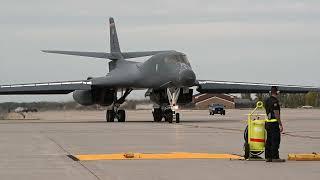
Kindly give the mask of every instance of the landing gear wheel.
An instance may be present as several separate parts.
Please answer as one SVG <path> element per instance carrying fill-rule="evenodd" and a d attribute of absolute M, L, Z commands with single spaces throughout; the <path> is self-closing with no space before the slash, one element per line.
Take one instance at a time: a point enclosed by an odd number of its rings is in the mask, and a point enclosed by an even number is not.
<path fill-rule="evenodd" d="M 126 118 L 126 114 L 124 110 L 118 110 L 118 122 L 125 122 Z"/>
<path fill-rule="evenodd" d="M 160 108 L 155 108 L 153 112 L 154 123 L 155 122 L 161 122 L 162 118 L 162 112 Z"/>
<path fill-rule="evenodd" d="M 106 117 L 107 122 L 114 122 L 114 114 L 113 110 L 107 110 Z"/>
<path fill-rule="evenodd" d="M 169 121 L 167 122 L 172 123 L 173 121 L 173 111 L 171 110 L 165 110 L 165 121 Z"/>
<path fill-rule="evenodd" d="M 176 113 L 176 123 L 180 123 L 180 114 L 178 113 Z"/>

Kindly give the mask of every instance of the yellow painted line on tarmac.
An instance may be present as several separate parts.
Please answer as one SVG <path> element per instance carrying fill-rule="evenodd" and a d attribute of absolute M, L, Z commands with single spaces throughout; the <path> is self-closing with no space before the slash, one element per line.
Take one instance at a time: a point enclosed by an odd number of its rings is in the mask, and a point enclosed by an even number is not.
<path fill-rule="evenodd" d="M 288 156 L 288 160 L 295 161 L 320 161 L 320 154 L 314 153 L 310 154 L 289 154 Z"/>
<path fill-rule="evenodd" d="M 241 159 L 241 156 L 229 154 L 221 154 L 199 153 L 177 152 L 172 152 L 174 153 L 162 153 L 158 154 L 148 153 L 128 153 L 106 154 L 92 154 L 74 155 L 70 155 L 69 157 L 77 161 L 85 161 L 104 160 L 150 160 L 155 159 L 153 160 L 168 159 Z"/>

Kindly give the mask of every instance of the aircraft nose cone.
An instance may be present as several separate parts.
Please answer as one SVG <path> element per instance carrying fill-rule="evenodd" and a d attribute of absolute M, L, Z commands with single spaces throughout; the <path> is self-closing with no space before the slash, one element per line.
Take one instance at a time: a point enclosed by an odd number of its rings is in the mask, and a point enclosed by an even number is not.
<path fill-rule="evenodd" d="M 193 86 L 195 82 L 196 78 L 195 73 L 190 69 L 186 69 L 180 72 L 180 78 L 179 78 L 181 83 L 182 83 L 183 86 Z"/>

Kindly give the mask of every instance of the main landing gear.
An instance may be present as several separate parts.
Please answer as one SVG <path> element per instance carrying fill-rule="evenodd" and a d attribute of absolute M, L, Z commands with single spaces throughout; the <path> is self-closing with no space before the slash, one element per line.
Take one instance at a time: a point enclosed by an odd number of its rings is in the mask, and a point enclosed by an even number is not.
<path fill-rule="evenodd" d="M 165 122 L 173 123 L 174 118 L 177 124 L 178 123 L 180 122 L 180 113 L 176 113 L 176 111 L 178 108 L 176 105 L 180 92 L 180 88 L 167 88 L 167 93 L 168 99 L 170 104 L 168 105 L 160 106 L 160 108 L 154 108 L 153 113 L 154 121 L 157 122 L 161 122 L 164 117 Z"/>
<path fill-rule="evenodd" d="M 124 104 L 125 99 L 130 93 L 133 90 L 131 89 L 126 89 L 123 95 L 123 90 L 122 92 L 121 90 L 122 94 L 121 98 L 117 99 L 117 95 L 115 92 L 115 100 L 111 107 L 111 110 L 107 110 L 106 115 L 106 121 L 109 122 L 114 122 L 114 119 L 117 119 L 119 123 L 120 122 L 125 122 L 126 118 L 126 114 L 125 110 L 118 109 L 123 102 Z"/>
<path fill-rule="evenodd" d="M 160 108 L 154 108 L 153 114 L 154 120 L 154 122 L 161 122 L 164 117 L 164 119 L 166 122 L 173 123 L 173 122 L 175 118 L 176 123 L 179 123 L 180 121 L 180 113 L 176 113 L 176 112 L 170 109 L 163 110 Z"/>

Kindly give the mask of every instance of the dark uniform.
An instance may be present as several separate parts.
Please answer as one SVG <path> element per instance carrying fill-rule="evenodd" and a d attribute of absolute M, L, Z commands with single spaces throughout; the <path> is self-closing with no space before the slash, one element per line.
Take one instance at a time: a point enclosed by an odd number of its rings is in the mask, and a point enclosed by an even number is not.
<path fill-rule="evenodd" d="M 277 121 L 275 122 L 266 122 L 265 126 L 267 133 L 267 138 L 265 148 L 265 158 L 268 159 L 279 159 L 279 151 L 281 134 L 280 133 L 279 122 Z M 276 119 L 274 111 L 278 109 L 280 113 L 280 107 L 279 102 L 277 98 L 273 96 L 270 96 L 270 97 L 266 99 L 265 104 L 266 114 L 268 115 L 268 119 Z"/>

